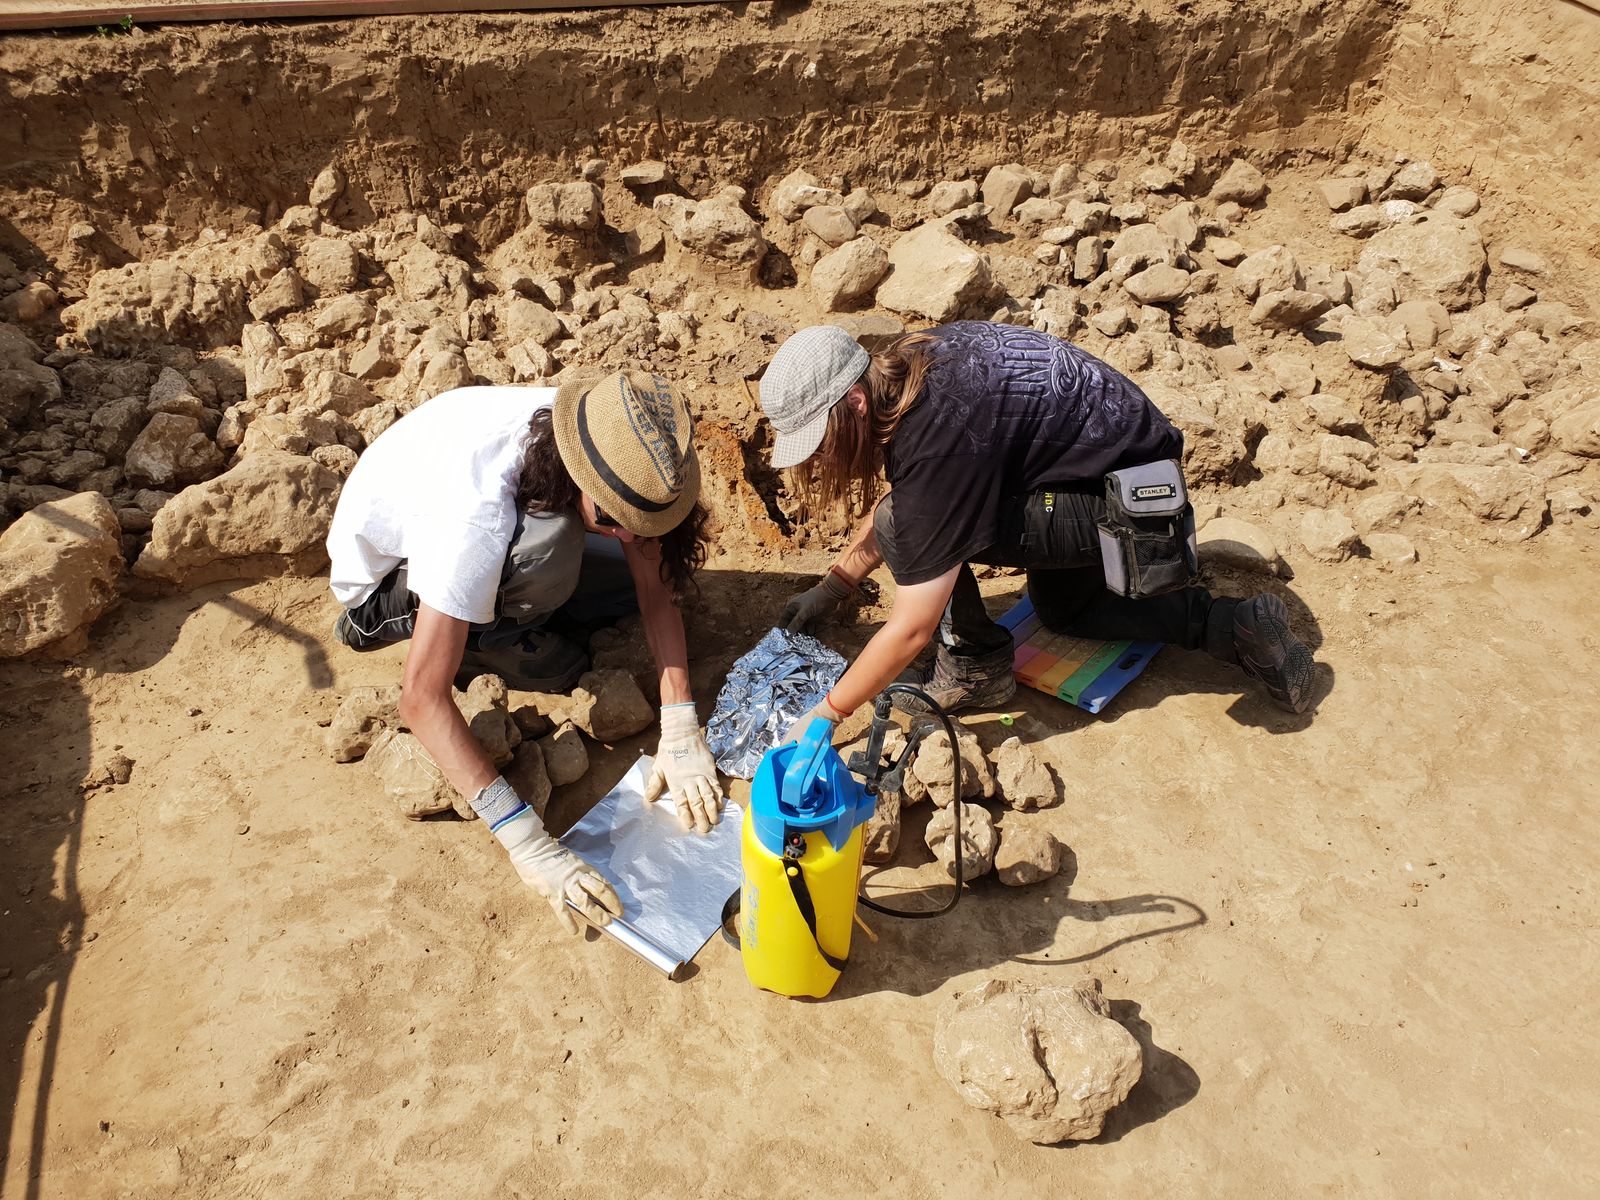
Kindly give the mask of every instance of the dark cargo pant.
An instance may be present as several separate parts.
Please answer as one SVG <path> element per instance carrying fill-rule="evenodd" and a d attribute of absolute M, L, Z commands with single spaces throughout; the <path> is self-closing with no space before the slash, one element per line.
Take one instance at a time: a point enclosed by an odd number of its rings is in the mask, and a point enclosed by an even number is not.
<path fill-rule="evenodd" d="M 510 686 L 536 690 L 563 690 L 587 665 L 576 645 L 591 631 L 639 610 L 635 588 L 619 540 L 587 532 L 575 514 L 520 516 L 503 568 L 494 621 L 470 625 L 460 676 L 498 673 Z M 401 564 L 360 604 L 347 611 L 353 648 L 366 649 L 410 638 L 414 630 L 419 598 L 406 587 L 407 565 Z"/>
<path fill-rule="evenodd" d="M 1043 491 L 1035 494 L 1031 520 L 1027 497 L 1013 501 L 1002 520 L 1000 541 L 970 559 L 981 565 L 1019 567 L 1026 570 L 1028 595 L 1044 627 L 1061 634 L 1094 639 L 1161 642 L 1205 651 L 1227 662 L 1237 662 L 1232 636 L 1233 598 L 1217 598 L 1198 585 L 1156 597 L 1132 599 L 1107 591 L 1096 524 L 1106 504 L 1099 488 L 1069 483 L 1052 492 L 1052 511 L 1041 516 Z M 963 563 L 938 633 L 939 643 L 955 656 L 987 655 L 1012 645 L 1011 632 L 989 617 L 970 563 Z M 877 506 L 873 525 L 878 546 L 893 569 L 895 538 L 892 491 Z"/>

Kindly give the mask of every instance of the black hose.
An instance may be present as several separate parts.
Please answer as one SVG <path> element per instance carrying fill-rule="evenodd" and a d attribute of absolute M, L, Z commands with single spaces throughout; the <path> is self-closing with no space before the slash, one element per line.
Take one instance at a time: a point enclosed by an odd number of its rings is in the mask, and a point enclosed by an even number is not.
<path fill-rule="evenodd" d="M 954 890 L 947 903 L 936 909 L 921 911 L 900 910 L 883 905 L 867 897 L 864 892 L 858 895 L 859 902 L 876 912 L 898 918 L 925 919 L 945 915 L 955 908 L 963 889 L 963 853 L 961 815 L 961 784 L 962 758 L 953 722 L 940 705 L 921 689 L 909 684 L 893 683 L 882 692 L 877 701 L 878 711 L 876 717 L 887 720 L 891 695 L 898 693 L 910 695 L 922 701 L 941 722 L 949 739 L 953 762 L 952 803 L 954 810 Z"/>

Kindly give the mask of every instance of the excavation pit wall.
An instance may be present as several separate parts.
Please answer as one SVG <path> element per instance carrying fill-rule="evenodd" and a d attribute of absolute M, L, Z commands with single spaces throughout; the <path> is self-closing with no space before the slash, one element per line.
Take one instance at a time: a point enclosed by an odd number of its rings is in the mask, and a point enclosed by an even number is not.
<path fill-rule="evenodd" d="M 149 28 L 122 37 L 13 35 L 0 43 L 0 77 L 10 118 L 0 130 L 0 282 L 13 367 L 34 380 L 0 412 L 5 520 L 78 490 L 105 494 L 138 579 L 168 585 L 315 567 L 318 522 L 357 452 L 391 420 L 448 385 L 551 381 L 576 371 L 646 363 L 686 388 L 697 413 L 721 552 L 750 560 L 833 544 L 843 521 L 806 512 L 769 469 L 751 383 L 789 329 L 839 319 L 868 339 L 949 316 L 996 317 L 1066 335 L 1129 372 L 1186 428 L 1193 479 L 1208 510 L 1254 521 L 1289 554 L 1369 554 L 1366 533 L 1457 528 L 1492 539 L 1533 537 L 1552 520 L 1587 519 L 1594 496 L 1594 301 L 1598 18 L 1581 5 L 1352 3 L 1000 4 L 984 7 L 862 1 Z M 892 268 L 853 301 L 818 277 L 836 236 L 778 183 L 804 169 Z M 1328 297 L 1334 311 L 1291 325 L 1293 304 L 1262 316 L 1238 263 L 1280 245 L 1293 261 L 1276 290 Z M 956 243 L 984 260 L 983 276 L 936 305 L 905 294 L 919 271 L 944 271 Z M 1352 237 L 1318 184 L 1359 181 L 1387 228 Z M 1152 223 L 1182 243 L 1172 263 L 1115 264 L 1117 239 Z M 944 214 L 947 189 L 1011 164 L 1034 208 L 1010 205 L 1003 180 Z M 1445 230 L 1411 262 L 1372 253 L 1394 224 Z M 1265 191 L 1230 203 L 1229 169 L 1260 171 Z M 1179 297 L 1132 277 L 1152 265 L 1184 272 Z M 944 224 L 931 249 L 896 252 L 898 242 Z M 1331 510 L 1352 526 L 1306 530 L 1306 515 Z M 1393 178 L 1405 166 L 1438 182 L 1409 192 Z M 233 528 L 226 513 L 249 508 L 251 529 Z"/>

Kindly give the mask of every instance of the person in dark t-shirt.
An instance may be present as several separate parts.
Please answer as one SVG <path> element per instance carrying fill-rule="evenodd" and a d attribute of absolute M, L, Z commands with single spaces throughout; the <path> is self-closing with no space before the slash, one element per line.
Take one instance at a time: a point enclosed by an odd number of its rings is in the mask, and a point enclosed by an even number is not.
<path fill-rule="evenodd" d="M 988 617 L 970 563 L 1025 567 L 1030 597 L 1043 624 L 1053 631 L 1087 638 L 1170 642 L 1240 665 L 1286 710 L 1302 713 L 1311 701 L 1313 666 L 1310 650 L 1293 635 L 1282 599 L 1267 593 L 1243 600 L 1216 596 L 1198 585 L 1138 600 L 1108 591 L 1096 525 L 1105 510 L 1105 476 L 1120 469 L 1182 458 L 1183 436 L 1131 380 L 1076 346 L 1033 329 L 973 320 L 902 336 L 871 355 L 838 326 L 814 326 L 794 334 L 778 349 L 760 384 L 761 403 L 776 432 L 772 465 L 795 469 L 801 487 L 824 505 L 841 501 L 871 513 L 821 582 L 790 600 L 781 623 L 802 630 L 843 603 L 869 572 L 886 562 L 897 586 L 892 614 L 813 715 L 837 722 L 881 692 L 938 635 L 932 666 L 915 679 L 948 711 L 1002 704 L 1014 694 L 1011 633 Z"/>

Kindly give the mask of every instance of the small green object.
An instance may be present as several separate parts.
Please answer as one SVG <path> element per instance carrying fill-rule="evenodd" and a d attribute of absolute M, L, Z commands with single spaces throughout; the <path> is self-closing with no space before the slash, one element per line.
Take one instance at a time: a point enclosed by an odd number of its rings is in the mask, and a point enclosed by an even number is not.
<path fill-rule="evenodd" d="M 1014 725 L 1014 718 L 1007 714 L 1002 714 L 999 719 L 1001 724 L 1008 727 Z"/>

